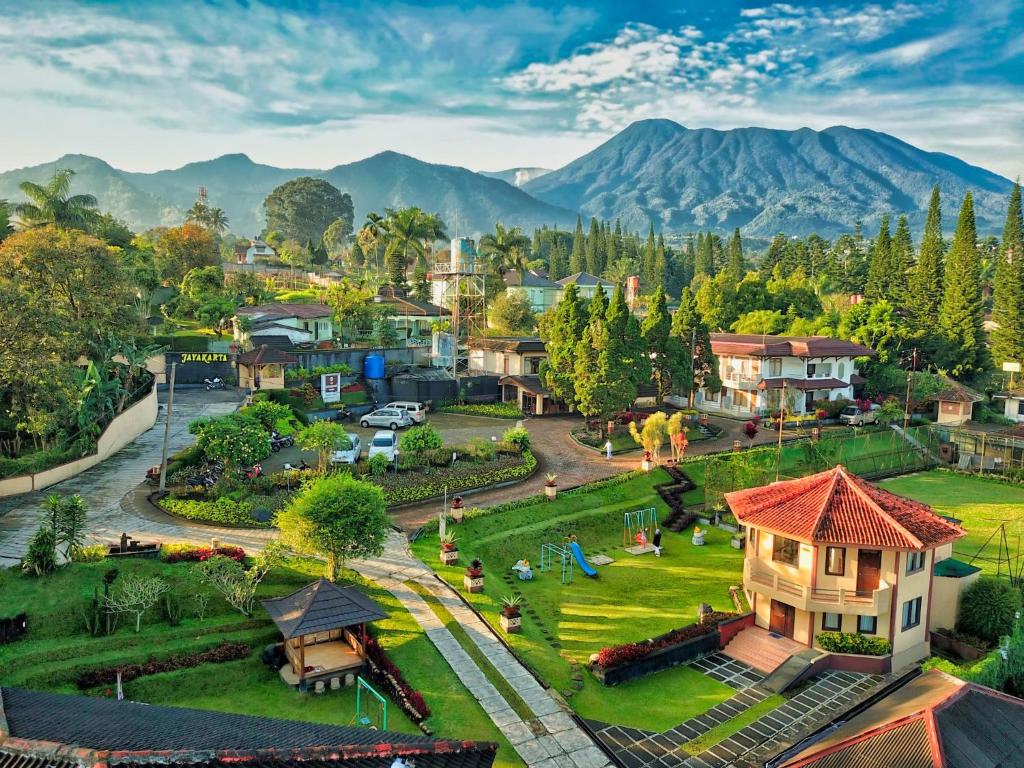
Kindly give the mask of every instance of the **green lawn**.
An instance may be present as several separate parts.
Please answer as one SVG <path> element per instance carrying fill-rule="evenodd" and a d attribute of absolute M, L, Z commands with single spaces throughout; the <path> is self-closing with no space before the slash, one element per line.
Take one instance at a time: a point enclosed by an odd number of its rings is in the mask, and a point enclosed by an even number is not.
<path fill-rule="evenodd" d="M 967 536 L 954 543 L 954 554 L 959 560 L 969 561 L 981 551 L 981 555 L 974 563 L 985 571 L 996 573 L 1000 537 L 989 538 L 1002 522 L 1007 523 L 1006 532 L 1012 556 L 1019 554 L 1019 535 L 1024 532 L 1024 487 L 949 471 L 937 470 L 892 478 L 880 483 L 885 489 L 931 505 L 939 513 L 962 519 Z"/>
<path fill-rule="evenodd" d="M 190 601 L 185 601 L 185 617 L 180 626 L 171 628 L 156 609 L 145 617 L 140 634 L 123 625 L 110 637 L 92 638 L 85 632 L 79 611 L 112 563 L 75 564 L 45 578 L 31 578 L 0 569 L 0 593 L 3 597 L 3 616 L 27 611 L 31 630 L 24 639 L 0 647 L 0 684 L 78 693 L 73 680 L 80 669 L 144 661 L 151 655 L 170 655 L 214 646 L 223 639 L 248 642 L 254 650 L 250 658 L 139 678 L 125 685 L 126 696 L 138 701 L 346 725 L 355 717 L 355 695 L 350 689 L 317 696 L 293 691 L 259 661 L 261 647 L 280 638 L 274 626 L 259 606 L 251 620 L 234 611 L 213 592 L 204 620 L 199 620 Z M 523 764 L 412 618 L 391 594 L 352 575 L 361 588 L 383 606 L 390 618 L 374 624 L 379 641 L 413 686 L 422 692 L 433 713 L 427 724 L 437 736 L 499 742 L 498 765 L 507 768 Z M 171 583 L 172 590 L 182 598 L 207 589 L 196 584 L 188 564 L 169 565 L 152 560 L 126 560 L 115 563 L 121 575 L 157 575 Z M 260 597 L 284 595 L 320 576 L 323 565 L 309 560 L 292 560 L 288 566 L 273 570 L 260 587 Z M 416 733 L 419 729 L 394 705 L 389 705 L 389 729 Z"/>
<path fill-rule="evenodd" d="M 523 633 L 508 637 L 513 649 L 558 691 L 572 691 L 569 702 L 581 716 L 653 730 L 667 729 L 729 697 L 733 691 L 689 667 L 680 667 L 607 689 L 584 671 L 581 690 L 573 689 L 574 664 L 581 665 L 604 646 L 642 640 L 695 621 L 699 602 L 707 602 L 719 610 L 733 610 L 727 589 L 741 581 L 743 555 L 729 546 L 729 534 L 718 530 L 708 530 L 705 548 L 693 548 L 688 536 L 665 531 L 663 558 L 630 555 L 623 550 L 622 531 L 623 512 L 654 505 L 662 519 L 667 511 L 653 487 L 669 477 L 660 471 L 586 494 L 564 495 L 552 502 L 540 502 L 524 508 L 475 518 L 455 527 L 460 550 L 460 565 L 451 568 L 439 566 L 437 532 L 427 533 L 413 544 L 416 554 L 433 565 L 451 583 L 461 588 L 465 564 L 472 558 L 482 559 L 485 569 L 485 592 L 467 596 L 489 622 L 497 625 L 501 598 L 516 589 L 524 598 Z M 538 573 L 541 544 L 560 543 L 568 535 L 576 535 L 586 555 L 607 554 L 616 562 L 599 568 L 599 578 L 589 579 L 576 569 L 573 584 L 561 584 L 560 571 Z M 529 559 L 536 570 L 534 581 L 502 580 L 519 558 Z"/>

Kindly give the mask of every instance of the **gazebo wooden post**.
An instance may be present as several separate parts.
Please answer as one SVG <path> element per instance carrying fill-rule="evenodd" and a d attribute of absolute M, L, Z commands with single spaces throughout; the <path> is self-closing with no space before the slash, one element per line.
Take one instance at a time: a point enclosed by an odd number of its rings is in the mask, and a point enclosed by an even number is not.
<path fill-rule="evenodd" d="M 299 635 L 299 653 L 300 667 L 298 676 L 300 683 L 304 680 L 305 672 L 304 635 Z"/>

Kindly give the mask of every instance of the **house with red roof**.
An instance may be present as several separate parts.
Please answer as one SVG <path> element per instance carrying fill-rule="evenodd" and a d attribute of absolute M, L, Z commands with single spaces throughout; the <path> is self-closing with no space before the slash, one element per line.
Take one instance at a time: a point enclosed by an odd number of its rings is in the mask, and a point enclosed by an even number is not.
<path fill-rule="evenodd" d="M 743 417 L 763 416 L 779 410 L 783 402 L 787 412 L 795 414 L 812 413 L 815 409 L 813 403 L 820 400 L 853 399 L 855 387 L 863 382 L 856 368 L 856 358 L 872 356 L 876 353 L 868 347 L 844 340 L 818 336 L 806 337 L 721 333 L 711 333 L 712 350 L 718 360 L 721 389 L 713 391 L 702 390 L 697 393 L 696 404 L 700 410 Z"/>
<path fill-rule="evenodd" d="M 747 531 L 743 583 L 759 626 L 808 646 L 814 646 L 820 632 L 841 632 L 877 636 L 890 642 L 893 670 L 930 654 L 929 631 L 955 614 L 960 592 L 976 577 L 975 569 L 951 569 L 936 565 L 952 558 L 952 543 L 966 534 L 961 527 L 935 513 L 929 506 L 885 491 L 839 466 L 810 476 L 725 494 L 725 499 L 734 515 Z M 946 578 L 958 572 L 963 578 Z"/>

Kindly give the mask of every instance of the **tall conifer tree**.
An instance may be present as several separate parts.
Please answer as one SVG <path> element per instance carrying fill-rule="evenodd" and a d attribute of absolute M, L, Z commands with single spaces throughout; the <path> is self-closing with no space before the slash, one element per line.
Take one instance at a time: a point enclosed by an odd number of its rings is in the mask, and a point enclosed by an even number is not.
<path fill-rule="evenodd" d="M 581 218 L 578 216 L 573 239 L 573 244 L 568 269 L 570 274 L 574 274 L 585 270 L 586 264 L 586 244 L 582 226 Z"/>
<path fill-rule="evenodd" d="M 732 280 L 737 282 L 742 278 L 745 273 L 745 266 L 740 233 L 738 226 L 734 231 L 729 243 L 727 270 Z"/>
<path fill-rule="evenodd" d="M 906 214 L 901 215 L 898 220 L 897 227 L 892 239 L 891 250 L 890 274 L 888 280 L 887 297 L 894 306 L 905 312 L 907 297 L 907 281 L 913 257 L 913 243 Z"/>
<path fill-rule="evenodd" d="M 871 262 L 869 266 L 867 280 L 864 293 L 867 300 L 872 301 L 887 298 L 889 291 L 890 272 L 892 264 L 892 243 L 889 228 L 889 215 L 883 215 L 881 222 L 878 236 L 875 241 Z"/>
<path fill-rule="evenodd" d="M 983 326 L 983 300 L 980 279 L 980 262 L 977 246 L 977 236 L 972 194 L 968 192 L 963 201 L 953 242 L 945 263 L 943 295 L 938 322 L 939 330 L 946 347 L 942 352 L 941 365 L 955 376 L 968 375 L 982 370 L 987 362 Z"/>
<path fill-rule="evenodd" d="M 1022 215 L 1021 187 L 1019 181 L 1012 188 L 994 279 L 993 319 L 998 326 L 991 333 L 992 355 L 997 365 L 1006 362 L 1024 362 L 1024 221 Z"/>
<path fill-rule="evenodd" d="M 932 190 L 925 226 L 920 245 L 917 260 L 908 280 L 907 306 L 915 329 L 934 335 L 938 327 L 939 311 L 943 295 L 943 258 L 944 246 L 942 234 L 940 189 L 936 184 Z"/>

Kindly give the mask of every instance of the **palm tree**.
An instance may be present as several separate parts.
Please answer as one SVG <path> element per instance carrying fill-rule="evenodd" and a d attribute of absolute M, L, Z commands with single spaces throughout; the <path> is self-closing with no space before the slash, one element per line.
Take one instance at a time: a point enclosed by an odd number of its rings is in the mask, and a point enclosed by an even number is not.
<path fill-rule="evenodd" d="M 188 222 L 198 224 L 204 227 L 208 225 L 210 210 L 206 204 L 198 199 L 189 210 L 185 213 L 185 221 Z"/>
<path fill-rule="evenodd" d="M 383 227 L 390 262 L 389 267 L 392 284 L 405 283 L 405 274 L 410 260 L 426 254 L 428 244 L 445 236 L 443 223 L 436 214 L 427 214 L 417 207 L 410 207 L 401 209 L 385 209 L 386 217 L 383 223 Z"/>
<path fill-rule="evenodd" d="M 523 235 L 519 227 L 506 228 L 498 222 L 495 226 L 495 232 L 484 235 L 480 241 L 479 251 L 481 255 L 490 257 L 495 268 L 501 274 L 514 270 L 522 274 L 527 270 L 527 257 L 530 239 Z"/>
<path fill-rule="evenodd" d="M 369 233 L 373 241 L 374 246 L 375 264 L 378 274 L 381 270 L 380 255 L 380 245 L 385 233 L 385 222 L 384 217 L 375 212 L 368 212 L 363 229 Z"/>
<path fill-rule="evenodd" d="M 229 223 L 229 219 L 225 212 L 219 207 L 210 208 L 208 213 L 207 224 L 210 229 L 222 235 L 227 228 Z"/>
<path fill-rule="evenodd" d="M 50 225 L 60 228 L 85 229 L 97 216 L 96 208 L 98 204 L 96 198 L 90 194 L 69 195 L 71 181 L 76 172 L 70 169 L 58 169 L 46 186 L 27 181 L 20 183 L 19 188 L 31 202 L 16 204 L 14 211 L 22 226 L 27 228 Z"/>

